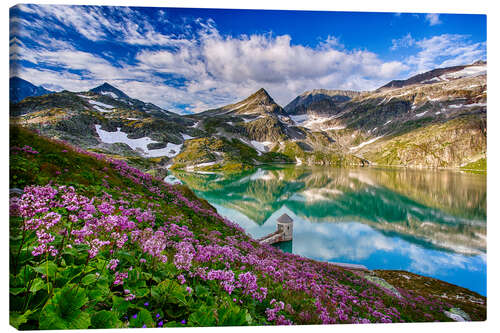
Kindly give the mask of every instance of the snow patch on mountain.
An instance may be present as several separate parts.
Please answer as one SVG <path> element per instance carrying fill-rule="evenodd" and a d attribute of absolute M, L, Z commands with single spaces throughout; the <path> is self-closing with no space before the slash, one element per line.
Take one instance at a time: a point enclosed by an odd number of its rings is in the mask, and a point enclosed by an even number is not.
<path fill-rule="evenodd" d="M 298 125 L 308 120 L 309 116 L 306 114 L 302 115 L 290 115 L 290 117 L 293 121 L 294 123 Z"/>
<path fill-rule="evenodd" d="M 115 108 L 114 106 L 100 102 L 92 100 L 89 100 L 89 103 L 95 105 L 99 106 L 100 107 L 111 109 Z"/>
<path fill-rule="evenodd" d="M 340 126 L 333 126 L 324 128 L 320 128 L 324 131 L 333 130 L 339 130 L 344 129 L 347 127 L 344 125 Z"/>
<path fill-rule="evenodd" d="M 221 161 L 213 161 L 211 162 L 207 162 L 194 165 L 187 166 L 185 170 L 189 172 L 193 172 L 201 174 L 217 174 L 217 173 L 212 171 L 208 171 L 194 170 L 196 169 L 214 165 L 220 162 Z"/>
<path fill-rule="evenodd" d="M 105 112 L 104 113 L 108 112 L 112 112 L 112 108 L 113 109 L 116 107 L 103 103 L 90 99 L 89 98 L 88 102 L 93 105 L 93 108 L 101 112 Z"/>
<path fill-rule="evenodd" d="M 451 79 L 455 79 L 463 77 L 471 77 L 481 75 L 483 75 L 487 73 L 487 66 L 485 65 L 481 65 L 477 66 L 470 66 L 463 69 L 459 71 L 454 72 L 445 74 L 440 76 L 440 78 L 446 80 Z"/>
<path fill-rule="evenodd" d="M 264 116 L 257 116 L 259 117 L 250 118 L 246 118 L 242 117 L 242 119 L 244 122 L 245 123 L 251 122 L 260 118 L 264 118 Z"/>
<path fill-rule="evenodd" d="M 357 146 L 349 148 L 351 149 L 349 150 L 356 150 L 361 148 L 365 146 L 374 142 L 383 137 L 384 136 L 380 136 L 369 140 L 362 143 Z"/>
<path fill-rule="evenodd" d="M 463 105 L 466 107 L 485 107 L 488 105 L 485 103 L 475 103 L 471 104 Z"/>
<path fill-rule="evenodd" d="M 114 93 L 110 91 L 104 91 L 100 93 L 103 95 L 109 96 L 115 99 L 118 99 L 118 96 Z"/>
<path fill-rule="evenodd" d="M 118 128 L 116 132 L 109 132 L 101 129 L 101 125 L 95 125 L 97 133 L 102 142 L 107 143 L 124 143 L 141 154 L 146 157 L 158 157 L 165 156 L 172 157 L 178 155 L 181 149 L 182 144 L 175 145 L 177 144 L 168 143 L 165 148 L 151 150 L 147 148 L 148 144 L 153 143 L 159 143 L 155 141 L 148 137 L 133 139 L 128 138 L 127 133 L 121 131 L 121 128 Z"/>
<path fill-rule="evenodd" d="M 93 108 L 100 112 L 107 113 L 111 112 L 114 110 L 105 109 L 101 108 L 98 106 L 94 105 Z"/>
<path fill-rule="evenodd" d="M 255 149 L 261 152 L 265 152 L 269 151 L 269 145 L 270 147 L 273 143 L 274 142 L 266 141 L 261 142 L 252 140 L 250 143 Z"/>
<path fill-rule="evenodd" d="M 325 125 L 322 123 L 335 119 L 339 117 L 339 115 L 331 116 L 327 117 L 314 115 L 303 114 L 305 115 L 292 115 L 289 117 L 293 120 L 295 124 L 312 130 L 317 130 L 319 129 L 324 131 L 331 130 L 340 130 L 346 128 L 346 126 L 342 125 L 331 126 Z"/>

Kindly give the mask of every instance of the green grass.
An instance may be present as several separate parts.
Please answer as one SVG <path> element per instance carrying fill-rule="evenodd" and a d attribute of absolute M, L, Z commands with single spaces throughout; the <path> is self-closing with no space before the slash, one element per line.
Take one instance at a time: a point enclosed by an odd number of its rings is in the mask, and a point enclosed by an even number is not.
<path fill-rule="evenodd" d="M 425 118 L 420 122 L 407 122 L 400 130 L 398 134 L 379 140 L 374 146 L 364 148 L 363 156 L 369 160 L 381 165 L 419 166 L 432 167 L 459 167 L 467 156 L 473 156 L 486 152 L 486 137 L 482 129 L 482 120 L 480 116 L 466 115 L 441 123 L 429 123 Z"/>
<path fill-rule="evenodd" d="M 462 167 L 461 168 L 461 169 L 466 170 L 483 171 L 486 171 L 487 169 L 487 162 L 486 158 L 482 158 L 478 160 L 477 161 L 469 163 Z"/>
<path fill-rule="evenodd" d="M 198 168 L 203 171 L 235 171 L 248 170 L 254 168 L 257 164 L 264 163 L 286 163 L 291 161 L 288 157 L 280 153 L 264 153 L 259 155 L 255 149 L 237 139 L 213 138 L 199 138 L 186 141 L 183 151 L 173 159 L 174 163 L 171 168 L 176 170 L 183 169 L 190 165 L 195 165 L 208 162 L 221 161 L 212 165 Z"/>

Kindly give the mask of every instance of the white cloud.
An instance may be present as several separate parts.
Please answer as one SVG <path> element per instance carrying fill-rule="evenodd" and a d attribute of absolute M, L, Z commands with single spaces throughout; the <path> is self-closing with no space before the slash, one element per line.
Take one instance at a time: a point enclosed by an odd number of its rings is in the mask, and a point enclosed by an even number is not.
<path fill-rule="evenodd" d="M 82 80 L 82 76 L 65 71 L 56 71 L 48 69 L 19 67 L 11 67 L 10 76 L 18 76 L 27 80 L 36 85 L 42 85 L 46 87 L 59 87 L 63 86 L 65 90 L 78 91 L 84 91 L 92 88 L 101 83 L 102 82 L 91 80 Z"/>
<path fill-rule="evenodd" d="M 168 29 L 157 30 L 174 25 L 168 21 L 164 12 L 158 10 L 157 19 L 163 23 L 155 28 L 146 17 L 132 8 L 119 7 L 65 6 L 48 6 L 20 5 L 18 9 L 30 15 L 29 21 L 15 16 L 11 17 L 11 24 L 18 28 L 12 30 L 10 58 L 14 61 L 13 72 L 38 85 L 62 86 L 69 90 L 81 91 L 107 81 L 131 96 L 174 111 L 181 111 L 176 105 L 189 105 L 186 110 L 197 112 L 235 102 L 264 87 L 282 107 L 300 93 L 316 88 L 362 90 L 374 89 L 397 77 L 434 68 L 440 65 L 469 63 L 485 54 L 485 43 L 470 44 L 463 36 L 443 35 L 417 41 L 409 34 L 400 39 L 392 40 L 392 49 L 414 46 L 421 51 L 404 61 L 383 61 L 378 55 L 367 50 L 347 50 L 335 36 L 330 36 L 313 47 L 293 44 L 290 35 L 259 34 L 232 36 L 221 35 L 213 20 L 194 19 L 177 28 L 181 34 L 167 33 Z M 100 54 L 78 48 L 73 39 L 60 37 L 56 40 L 51 33 L 55 29 L 63 32 L 69 29 L 77 32 L 90 41 L 116 43 L 129 47 L 132 62 L 127 63 L 109 60 L 114 56 L 104 53 Z M 182 86 L 169 85 L 169 77 L 179 78 L 184 82 Z M 32 63 L 34 68 L 20 68 L 20 59 Z"/>
<path fill-rule="evenodd" d="M 18 5 L 17 8 L 23 12 L 33 15 L 29 23 L 22 24 L 22 26 L 32 30 L 36 28 L 37 32 L 41 30 L 50 30 L 57 29 L 64 31 L 68 28 L 73 29 L 86 38 L 94 42 L 112 39 L 123 43 L 146 46 L 176 46 L 178 42 L 177 38 L 155 31 L 154 27 L 148 22 L 148 18 L 137 11 L 127 7 L 81 6 L 53 5 Z M 157 12 L 164 26 L 168 23 L 161 11 Z M 23 20 L 15 17 L 10 20 Z"/>
<path fill-rule="evenodd" d="M 336 36 L 330 36 L 315 48 L 292 44 L 290 35 L 275 36 L 271 34 L 230 36 L 221 36 L 213 20 L 196 20 L 187 24 L 186 31 L 190 31 L 191 24 L 197 26 L 196 33 L 173 36 L 157 31 L 142 14 L 130 8 L 119 7 L 65 6 L 44 6 L 22 5 L 18 9 L 33 16 L 36 27 L 26 22 L 19 23 L 25 30 L 25 36 L 33 40 L 37 37 L 38 48 L 23 48 L 11 54 L 11 59 L 29 61 L 39 66 L 60 66 L 62 71 L 81 70 L 85 78 L 93 82 L 104 80 L 123 86 L 127 94 L 164 107 L 179 104 L 189 104 L 195 112 L 233 102 L 250 94 L 261 87 L 265 87 L 282 106 L 305 90 L 321 87 L 335 89 L 353 89 L 362 90 L 374 88 L 408 68 L 398 61 L 384 62 L 375 54 L 365 50 L 345 50 Z M 135 56 L 136 64 L 117 64 L 108 62 L 103 56 L 79 50 L 68 43 L 60 43 L 50 38 L 49 30 L 56 27 L 73 29 L 91 41 L 111 41 L 146 47 Z M 163 74 L 169 74 L 186 79 L 186 87 L 172 87 L 164 84 Z M 59 85 L 73 87 L 74 83 L 61 81 Z M 49 27 L 41 27 L 40 22 L 53 22 Z M 158 11 L 159 19 L 165 20 L 165 14 Z M 42 77 L 49 78 L 45 70 Z M 36 20 L 37 15 L 46 21 Z M 154 51 L 147 46 L 156 46 Z M 34 81 L 40 78 L 26 78 Z M 48 85 L 54 82 L 40 82 Z"/>
<path fill-rule="evenodd" d="M 430 26 L 432 26 L 437 25 L 442 23 L 439 18 L 439 14 L 431 13 L 430 13 L 425 16 L 426 21 L 428 21 Z"/>
<path fill-rule="evenodd" d="M 457 65 L 469 64 L 479 59 L 485 58 L 486 54 L 486 42 L 472 43 L 463 35 L 458 35 L 444 34 L 429 38 L 425 38 L 415 42 L 415 46 L 421 50 L 418 53 L 409 57 L 405 63 L 413 67 L 415 73 L 421 73 L 435 68 L 452 66 Z"/>
<path fill-rule="evenodd" d="M 338 41 L 331 36 L 316 48 L 292 44 L 290 35 L 273 36 L 269 34 L 262 35 L 222 36 L 213 27 L 200 33 L 199 39 L 184 42 L 183 47 L 172 50 L 151 51 L 145 50 L 139 53 L 136 58 L 139 62 L 138 67 L 152 73 L 166 73 L 182 75 L 188 79 L 186 90 L 203 100 L 202 106 L 207 105 L 211 107 L 221 106 L 210 101 L 214 96 L 225 103 L 233 102 L 238 98 L 243 98 L 261 87 L 266 88 L 279 104 L 284 105 L 297 95 L 304 91 L 318 87 L 361 90 L 372 89 L 408 68 L 399 61 L 384 62 L 375 54 L 368 51 L 355 50 L 351 51 L 341 49 Z M 203 111 L 197 107 L 191 111 Z"/>
<path fill-rule="evenodd" d="M 395 50 L 399 48 L 405 48 L 410 47 L 414 45 L 416 41 L 415 40 L 411 35 L 409 32 L 408 34 L 403 37 L 399 39 L 392 39 L 392 45 L 391 50 Z"/>

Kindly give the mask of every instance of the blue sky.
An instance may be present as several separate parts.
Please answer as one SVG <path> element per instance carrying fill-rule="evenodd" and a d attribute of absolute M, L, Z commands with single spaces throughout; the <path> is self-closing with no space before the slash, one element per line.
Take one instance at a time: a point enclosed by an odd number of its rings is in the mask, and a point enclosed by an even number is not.
<path fill-rule="evenodd" d="M 176 112 L 197 112 L 234 102 L 263 87 L 283 106 L 300 93 L 316 88 L 362 90 L 372 90 L 394 79 L 400 79 L 438 67 L 466 64 L 486 57 L 486 16 L 465 14 L 434 14 L 241 10 L 40 5 L 20 5 L 10 9 L 11 76 L 17 75 L 37 85 L 56 90 L 85 91 L 104 82 L 109 82 L 129 95 Z"/>

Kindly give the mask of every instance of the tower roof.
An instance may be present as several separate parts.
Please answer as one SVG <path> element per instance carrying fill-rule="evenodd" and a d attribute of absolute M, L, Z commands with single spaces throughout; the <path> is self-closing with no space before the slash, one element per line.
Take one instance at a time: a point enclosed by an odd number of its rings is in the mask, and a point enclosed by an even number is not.
<path fill-rule="evenodd" d="M 286 214 L 281 215 L 277 220 L 278 222 L 283 223 L 293 223 L 293 220 L 290 216 L 285 213 Z"/>

